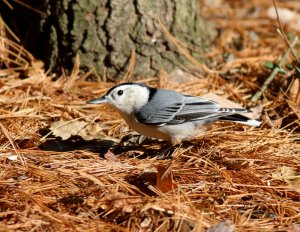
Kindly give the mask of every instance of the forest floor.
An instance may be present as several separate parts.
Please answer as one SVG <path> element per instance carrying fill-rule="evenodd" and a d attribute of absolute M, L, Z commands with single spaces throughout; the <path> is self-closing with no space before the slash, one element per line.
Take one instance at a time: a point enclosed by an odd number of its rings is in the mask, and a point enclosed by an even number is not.
<path fill-rule="evenodd" d="M 280 26 L 272 8 L 272 1 L 206 1 L 201 10 L 202 17 L 216 25 L 219 34 L 215 41 L 215 46 L 206 54 L 205 61 L 206 66 L 198 65 L 168 75 L 162 70 L 159 76 L 138 81 L 155 87 L 172 89 L 187 94 L 199 96 L 212 93 L 251 109 L 259 115 L 262 125 L 256 128 L 230 123 L 215 123 L 205 135 L 184 143 L 169 154 L 170 158 L 162 159 L 156 157 L 167 143 L 150 139 L 140 146 L 135 143 L 136 136 L 110 106 L 88 105 L 86 101 L 102 95 L 115 84 L 105 81 L 93 82 L 87 81 L 91 73 L 82 74 L 79 69 L 79 58 L 70 75 L 64 75 L 55 79 L 43 69 L 41 63 L 2 34 L 0 38 L 1 62 L 0 77 L 0 231 L 193 231 L 300 231 L 300 81 L 297 37 L 300 33 L 297 11 L 300 7 L 298 1 L 283 1 L 277 3 L 282 28 L 293 49 L 289 49 L 286 42 L 276 30 Z M 275 70 L 278 71 L 260 97 L 254 97 Z M 183 84 L 173 80 L 183 72 Z M 287 22 L 285 13 L 293 17 Z"/>

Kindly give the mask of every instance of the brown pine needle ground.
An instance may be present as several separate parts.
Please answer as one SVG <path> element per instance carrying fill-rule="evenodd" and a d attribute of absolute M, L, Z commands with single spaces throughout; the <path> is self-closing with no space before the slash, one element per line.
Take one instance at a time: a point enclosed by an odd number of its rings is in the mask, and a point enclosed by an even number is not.
<path fill-rule="evenodd" d="M 206 6 L 204 16 L 211 17 L 223 31 L 215 47 L 207 56 L 209 69 L 219 71 L 203 74 L 198 66 L 190 71 L 199 78 L 184 85 L 173 83 L 163 70 L 160 75 L 143 81 L 151 86 L 167 88 L 193 95 L 201 95 L 211 92 L 249 107 L 263 107 L 262 126 L 257 128 L 227 123 L 216 123 L 204 136 L 183 144 L 172 153 L 173 159 L 160 160 L 154 157 L 166 143 L 150 140 L 138 148 L 120 140 L 131 132 L 115 111 L 107 106 L 86 105 L 85 101 L 101 95 L 114 84 L 105 82 L 94 83 L 86 81 L 88 75 L 79 76 L 79 58 L 70 77 L 60 77 L 55 81 L 31 55 L 4 37 L 0 37 L 1 62 L 3 67 L 0 71 L 0 231 L 206 231 L 252 231 L 300 231 L 300 169 L 299 98 L 295 90 L 299 76 L 294 75 L 291 82 L 287 75 L 280 74 L 264 93 L 264 100 L 256 106 L 249 100 L 272 71 L 263 67 L 265 60 L 278 61 L 287 48 L 274 28 L 275 20 L 269 20 L 263 12 L 273 3 L 261 4 L 260 20 L 247 15 L 254 3 L 235 4 L 231 1 L 225 1 L 222 11 Z M 52 135 L 50 127 L 60 121 L 65 124 L 81 126 L 81 136 L 91 140 L 74 137 L 66 143 Z M 165 175 L 173 181 L 168 192 L 164 192 L 157 184 L 156 177 L 163 186 Z M 245 10 L 243 18 L 230 20 L 225 17 L 229 12 L 238 12 L 241 8 Z M 251 31 L 257 33 L 260 42 L 250 40 L 246 34 Z M 233 46 L 236 42 L 244 43 L 240 51 Z M 225 53 L 234 55 L 235 59 L 225 60 Z M 166 173 L 156 174 L 161 167 L 166 167 Z M 126 78 L 132 75 L 131 65 Z M 212 17 L 217 12 L 224 17 Z M 240 36 L 244 36 L 245 40 L 236 40 Z M 105 144 L 97 139 L 106 139 Z M 105 148 L 110 147 L 110 154 Z"/>

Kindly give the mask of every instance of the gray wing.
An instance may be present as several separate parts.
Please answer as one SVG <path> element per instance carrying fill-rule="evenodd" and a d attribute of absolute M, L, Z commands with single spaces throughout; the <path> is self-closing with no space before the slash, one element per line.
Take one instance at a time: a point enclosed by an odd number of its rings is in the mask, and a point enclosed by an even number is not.
<path fill-rule="evenodd" d="M 220 105 L 216 102 L 204 99 L 186 95 L 179 94 L 179 93 L 167 90 L 158 90 L 149 103 L 141 108 L 135 115 L 138 121 L 145 124 L 151 124 L 155 125 L 164 124 L 178 124 L 183 123 L 187 121 L 194 121 L 205 120 L 210 121 L 210 119 L 216 118 L 218 114 L 218 110 L 220 109 Z"/>

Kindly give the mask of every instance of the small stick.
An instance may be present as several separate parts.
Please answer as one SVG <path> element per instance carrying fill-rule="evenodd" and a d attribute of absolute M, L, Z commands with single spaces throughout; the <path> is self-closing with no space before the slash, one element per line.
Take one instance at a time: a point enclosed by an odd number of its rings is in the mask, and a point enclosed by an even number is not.
<path fill-rule="evenodd" d="M 279 28 L 277 30 L 278 34 L 279 33 L 286 44 L 288 48 L 289 47 L 290 48 L 293 55 L 297 62 L 299 63 L 299 61 L 298 57 L 293 49 L 290 44 L 288 39 L 287 38 L 287 37 L 284 32 L 283 29 L 279 16 L 278 10 L 277 9 L 276 2 L 277 1 L 273 0 L 273 4 L 275 9 L 276 14 L 278 23 L 279 24 Z"/>
<path fill-rule="evenodd" d="M 291 45 L 287 50 L 280 61 L 277 67 L 275 68 L 274 69 L 270 75 L 264 83 L 260 90 L 257 91 L 251 99 L 252 102 L 256 102 L 261 96 L 266 89 L 267 89 L 268 85 L 272 82 L 276 75 L 280 70 L 285 61 L 292 50 L 292 49 L 298 41 L 298 37 L 296 36 L 292 44 Z"/>
<path fill-rule="evenodd" d="M 3 126 L 1 122 L 0 123 L 0 129 L 1 129 L 3 133 L 9 141 L 14 150 L 16 154 L 19 158 L 23 166 L 26 166 L 26 162 L 24 158 L 18 151 L 20 150 L 18 146 L 12 138 L 9 133 L 7 129 Z"/>

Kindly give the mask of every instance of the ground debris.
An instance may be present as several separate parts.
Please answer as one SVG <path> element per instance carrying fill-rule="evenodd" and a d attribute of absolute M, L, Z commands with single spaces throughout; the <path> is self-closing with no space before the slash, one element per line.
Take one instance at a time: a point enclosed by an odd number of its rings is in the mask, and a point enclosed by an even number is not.
<path fill-rule="evenodd" d="M 206 55 L 204 65 L 196 62 L 185 70 L 178 70 L 166 78 L 168 74 L 162 70 L 160 76 L 138 81 L 154 87 L 169 88 L 189 95 L 217 97 L 226 104 L 235 103 L 234 107 L 247 107 L 255 112 L 254 118 L 261 116 L 262 124 L 259 129 L 227 122 L 214 124 L 206 134 L 184 143 L 172 153 L 173 160 L 160 160 L 155 158 L 167 143 L 149 139 L 140 144 L 133 141 L 119 142 L 132 132 L 112 108 L 105 105 L 87 105 L 86 101 L 102 95 L 115 84 L 102 81 L 96 83 L 87 81 L 88 74 L 80 75 L 77 65 L 71 79 L 67 75 L 55 77 L 44 70 L 42 65 L 20 46 L 13 45 L 2 33 L 0 39 L 0 129 L 0 231 L 184 231 L 225 231 L 299 231 L 300 192 L 299 187 L 300 160 L 299 97 L 299 75 L 292 57 L 288 57 L 282 69 L 265 91 L 260 101 L 255 104 L 249 100 L 261 87 L 272 71 L 267 62 L 275 67 L 287 48 L 276 30 L 276 19 L 267 15 L 273 1 L 236 1 L 217 0 L 205 1 L 200 10 L 202 16 L 215 22 L 219 34 L 214 47 Z M 278 7 L 288 9 L 289 14 L 298 15 L 297 2 L 277 0 Z M 284 30 L 293 33 L 293 26 L 286 23 Z"/>

